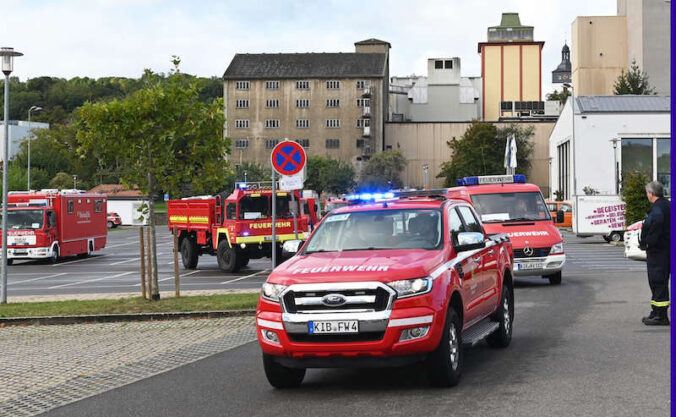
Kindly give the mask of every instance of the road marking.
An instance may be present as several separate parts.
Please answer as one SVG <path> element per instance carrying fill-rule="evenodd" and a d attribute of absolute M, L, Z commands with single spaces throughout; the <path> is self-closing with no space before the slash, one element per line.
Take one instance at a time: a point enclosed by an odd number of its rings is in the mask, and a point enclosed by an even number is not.
<path fill-rule="evenodd" d="M 58 274 L 53 274 L 42 277 L 19 281 L 20 282 L 9 282 L 8 286 L 9 285 L 16 284 L 22 284 L 28 282 L 36 281 L 45 279 L 52 278 L 68 274 L 66 273 L 56 273 Z"/>
<path fill-rule="evenodd" d="M 136 273 L 136 271 L 130 271 L 111 276 L 107 276 L 99 278 L 88 280 L 69 283 L 56 286 L 49 287 L 48 289 L 53 289 L 65 287 L 70 286 L 83 284 L 91 282 L 99 281 L 107 279 L 112 279 Z"/>
<path fill-rule="evenodd" d="M 126 260 L 110 263 L 109 266 L 112 266 L 129 262 L 136 261 L 140 260 L 140 256 L 136 258 L 126 259 Z M 155 255 L 158 256 L 165 254 L 162 252 L 159 252 Z"/>
<path fill-rule="evenodd" d="M 227 284 L 242 280 L 256 276 L 262 273 L 269 272 L 269 270 L 268 269 L 264 269 L 266 270 L 259 271 L 255 273 L 241 277 L 234 279 L 226 281 L 221 282 L 221 284 Z"/>
<path fill-rule="evenodd" d="M 196 270 L 183 274 L 179 274 L 180 278 L 181 278 L 195 274 L 199 272 L 200 272 L 200 270 Z M 158 280 L 158 282 L 166 281 L 167 280 L 173 279 L 175 278 L 172 274 L 172 276 Z"/>
<path fill-rule="evenodd" d="M 101 254 L 91 258 L 87 258 L 76 260 L 63 262 L 52 265 L 54 267 L 76 263 L 85 261 L 90 260 L 101 258 L 106 256 L 105 254 Z"/>

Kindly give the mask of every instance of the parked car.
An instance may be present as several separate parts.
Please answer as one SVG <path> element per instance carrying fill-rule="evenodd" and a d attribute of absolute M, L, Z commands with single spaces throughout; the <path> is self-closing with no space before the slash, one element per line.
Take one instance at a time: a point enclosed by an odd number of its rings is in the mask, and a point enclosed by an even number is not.
<path fill-rule="evenodd" d="M 121 218 L 118 213 L 114 212 L 108 212 L 107 215 L 107 222 L 108 228 L 115 228 L 119 226 L 122 222 Z"/>
<path fill-rule="evenodd" d="M 551 216 L 555 223 L 555 226 L 560 227 L 572 227 L 572 206 L 570 203 L 559 201 L 546 201 L 547 206 L 550 212 Z"/>
<path fill-rule="evenodd" d="M 639 241 L 643 220 L 638 222 L 634 223 L 628 227 L 624 234 L 625 257 L 630 259 L 642 261 L 646 261 L 646 251 L 639 249 Z"/>

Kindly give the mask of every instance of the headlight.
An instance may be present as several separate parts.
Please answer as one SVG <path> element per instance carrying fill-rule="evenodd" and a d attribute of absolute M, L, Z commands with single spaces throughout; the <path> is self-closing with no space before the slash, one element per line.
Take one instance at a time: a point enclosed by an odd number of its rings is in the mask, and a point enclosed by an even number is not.
<path fill-rule="evenodd" d="M 387 284 L 389 286 L 397 292 L 399 298 L 403 298 L 426 293 L 430 291 L 432 286 L 432 278 L 417 278 L 415 279 L 394 281 Z"/>
<path fill-rule="evenodd" d="M 288 287 L 284 285 L 265 283 L 264 282 L 261 293 L 264 298 L 270 301 L 279 302 L 279 295 Z"/>
<path fill-rule="evenodd" d="M 560 254 L 564 252 L 564 246 L 563 242 L 561 242 L 556 244 L 551 247 L 550 254 Z"/>

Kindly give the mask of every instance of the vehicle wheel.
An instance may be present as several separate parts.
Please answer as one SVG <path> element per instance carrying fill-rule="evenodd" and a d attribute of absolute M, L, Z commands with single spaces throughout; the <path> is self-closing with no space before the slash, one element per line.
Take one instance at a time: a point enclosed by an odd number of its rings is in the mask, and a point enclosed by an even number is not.
<path fill-rule="evenodd" d="M 195 269 L 197 266 L 199 257 L 197 245 L 194 239 L 187 237 L 182 239 L 180 247 L 181 256 L 183 265 L 185 269 Z"/>
<path fill-rule="evenodd" d="M 562 272 L 560 271 L 554 274 L 545 276 L 545 277 L 549 279 L 550 285 L 560 285 L 562 281 Z"/>
<path fill-rule="evenodd" d="M 235 248 L 230 246 L 226 240 L 222 240 L 219 244 L 217 248 L 217 258 L 218 264 L 220 269 L 226 272 L 236 272 L 240 266 L 237 261 L 238 254 Z"/>
<path fill-rule="evenodd" d="M 616 232 L 612 232 L 609 236 L 610 240 L 614 242 L 619 242 L 623 240 L 623 234 L 624 233 L 615 231 Z"/>
<path fill-rule="evenodd" d="M 609 236 L 605 235 L 602 236 L 605 242 L 606 241 L 608 243 L 612 242 L 611 241 L 611 238 Z"/>
<path fill-rule="evenodd" d="M 117 228 L 119 225 L 120 224 L 113 224 L 113 228 Z"/>
<path fill-rule="evenodd" d="M 13 259 L 8 259 L 7 261 L 7 265 L 12 265 L 13 263 Z"/>
<path fill-rule="evenodd" d="M 59 249 L 58 245 L 56 246 L 55 246 L 51 257 L 49 259 L 49 263 L 54 264 L 56 264 L 59 260 Z"/>
<path fill-rule="evenodd" d="M 509 346 L 512 336 L 514 309 L 514 302 L 509 290 L 506 286 L 503 286 L 502 295 L 500 303 L 500 306 L 492 318 L 500 323 L 497 330 L 486 339 L 489 346 L 503 348 Z"/>
<path fill-rule="evenodd" d="M 240 251 L 237 258 L 238 263 L 240 268 L 242 267 L 246 267 L 248 264 L 250 260 L 250 256 L 248 252 L 244 251 Z"/>
<path fill-rule="evenodd" d="M 442 336 L 439 345 L 428 357 L 428 374 L 434 385 L 445 387 L 451 387 L 457 385 L 460 379 L 463 363 L 462 330 L 462 323 L 453 308 L 449 307 L 447 313 Z"/>
<path fill-rule="evenodd" d="M 273 387 L 281 389 L 288 388 L 292 388 L 300 386 L 304 378 L 307 369 L 302 369 L 288 368 L 276 363 L 271 355 L 263 354 L 263 360 L 265 373 L 269 382 Z"/>
<path fill-rule="evenodd" d="M 107 224 L 109 229 L 114 228 L 115 226 L 113 222 L 112 221 L 108 221 Z"/>

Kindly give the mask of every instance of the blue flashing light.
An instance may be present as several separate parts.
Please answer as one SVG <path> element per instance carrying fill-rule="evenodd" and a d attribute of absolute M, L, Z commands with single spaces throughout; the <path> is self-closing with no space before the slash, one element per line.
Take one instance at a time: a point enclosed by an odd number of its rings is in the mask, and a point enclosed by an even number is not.
<path fill-rule="evenodd" d="M 391 192 L 386 192 L 388 193 L 384 193 L 383 197 L 386 199 L 391 199 L 395 198 L 395 194 Z"/>
<path fill-rule="evenodd" d="M 375 200 L 379 200 L 383 198 L 383 195 L 380 193 L 374 193 L 373 195 L 373 199 Z"/>
<path fill-rule="evenodd" d="M 525 175 L 521 174 L 519 174 L 513 176 L 514 180 L 514 183 L 526 183 L 526 179 Z"/>
<path fill-rule="evenodd" d="M 246 190 L 248 187 L 246 182 L 237 182 L 236 184 L 236 188 L 242 190 Z"/>
<path fill-rule="evenodd" d="M 372 199 L 372 194 L 368 193 L 363 193 L 360 195 L 360 199 L 362 200 L 366 200 L 367 201 Z"/>
<path fill-rule="evenodd" d="M 242 232 L 242 236 L 246 236 L 245 237 L 250 235 L 251 234 L 247 231 L 243 231 L 245 232 Z"/>
<path fill-rule="evenodd" d="M 458 186 L 467 186 L 486 185 L 495 184 L 526 183 L 526 177 L 522 173 L 517 175 L 503 175 L 481 176 L 476 176 L 466 177 L 457 180 Z"/>

